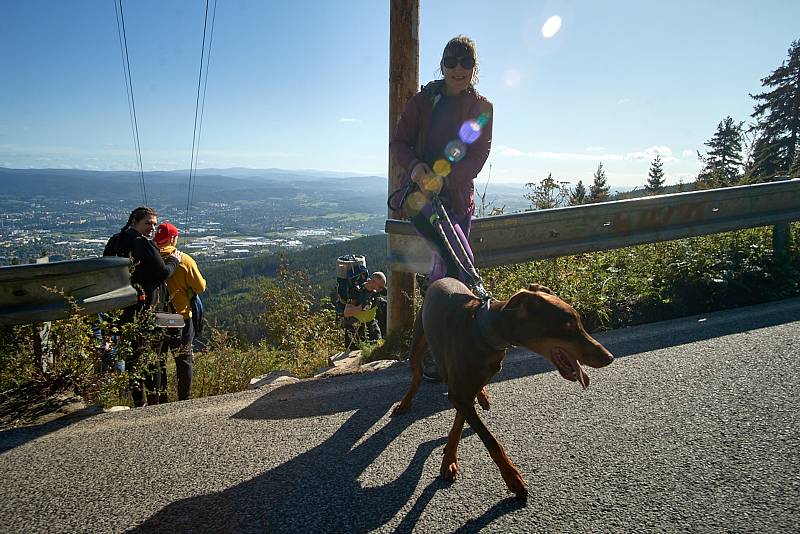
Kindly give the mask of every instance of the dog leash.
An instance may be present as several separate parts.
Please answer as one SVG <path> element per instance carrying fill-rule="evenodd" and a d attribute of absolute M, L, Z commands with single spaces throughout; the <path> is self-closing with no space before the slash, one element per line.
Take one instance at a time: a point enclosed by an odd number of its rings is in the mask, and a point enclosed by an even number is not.
<path fill-rule="evenodd" d="M 466 282 L 477 296 L 482 302 L 487 302 L 492 299 L 491 293 L 484 287 L 482 278 L 481 278 L 469 257 L 460 239 L 456 233 L 452 223 L 446 211 L 443 206 L 438 194 L 435 193 L 430 196 L 430 201 L 434 211 L 431 216 L 430 221 L 441 237 L 450 255 L 467 279 Z M 455 250 L 452 247 L 444 229 L 443 222 L 446 223 L 458 245 L 460 251 L 464 261 L 462 262 Z"/>
<path fill-rule="evenodd" d="M 491 293 L 485 289 L 483 282 L 457 234 L 449 217 L 437 193 L 432 193 L 429 200 L 433 208 L 433 213 L 430 218 L 431 223 L 438 233 L 451 257 L 467 279 L 465 282 L 481 301 L 485 303 L 493 299 Z M 410 182 L 392 192 L 387 199 L 387 206 L 390 210 L 401 211 L 407 197 L 418 187 L 416 183 Z M 443 227 L 443 221 L 446 223 L 458 245 L 464 261 L 462 262 L 457 253 L 452 247 Z M 400 194 L 399 202 L 395 204 L 394 199 Z"/>

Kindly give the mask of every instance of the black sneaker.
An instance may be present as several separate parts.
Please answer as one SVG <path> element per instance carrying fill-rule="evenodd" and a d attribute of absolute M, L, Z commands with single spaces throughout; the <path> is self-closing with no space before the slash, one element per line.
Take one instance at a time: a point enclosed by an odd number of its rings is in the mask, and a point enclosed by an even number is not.
<path fill-rule="evenodd" d="M 422 365 L 422 378 L 428 382 L 437 383 L 441 382 L 442 379 L 438 371 L 437 363 L 431 351 L 427 350 L 423 358 Z"/>

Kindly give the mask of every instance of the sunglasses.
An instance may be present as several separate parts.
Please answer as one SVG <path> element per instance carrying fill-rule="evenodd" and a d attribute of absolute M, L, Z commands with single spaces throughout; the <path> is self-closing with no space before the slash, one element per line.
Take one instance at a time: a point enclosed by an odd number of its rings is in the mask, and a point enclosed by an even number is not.
<path fill-rule="evenodd" d="M 458 58 L 454 56 L 445 56 L 443 59 L 443 65 L 447 68 L 454 68 L 460 63 L 461 67 L 465 69 L 472 69 L 475 65 L 475 59 L 472 57 L 467 56 L 467 57 Z"/>

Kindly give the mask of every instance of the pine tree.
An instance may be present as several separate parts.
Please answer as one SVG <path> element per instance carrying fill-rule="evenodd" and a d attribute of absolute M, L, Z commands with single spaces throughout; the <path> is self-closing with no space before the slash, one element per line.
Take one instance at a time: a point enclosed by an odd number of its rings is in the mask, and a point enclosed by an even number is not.
<path fill-rule="evenodd" d="M 698 155 L 704 166 L 697 179 L 699 185 L 707 187 L 725 187 L 734 185 L 740 181 L 742 166 L 742 145 L 743 135 L 742 122 L 736 123 L 728 116 L 718 124 L 717 130 L 713 137 L 704 144 L 709 148 L 705 156 Z"/>
<path fill-rule="evenodd" d="M 777 175 L 788 175 L 798 151 L 800 140 L 800 39 L 792 42 L 788 51 L 789 59 L 767 77 L 761 79 L 762 86 L 771 90 L 751 96 L 757 101 L 752 116 L 758 120 L 753 127 L 759 134 L 754 150 L 752 167 L 747 171 L 751 181 L 766 181 Z"/>
<path fill-rule="evenodd" d="M 531 201 L 533 207 L 537 209 L 548 209 L 556 207 L 563 206 L 566 202 L 569 192 L 565 182 L 559 182 L 555 181 L 550 173 L 547 178 L 543 179 L 539 184 L 533 182 L 524 184 L 530 191 L 524 194 L 525 198 Z"/>
<path fill-rule="evenodd" d="M 582 204 L 586 201 L 586 197 L 587 191 L 581 180 L 579 180 L 576 185 L 574 189 L 570 192 L 569 205 L 578 205 Z"/>
<path fill-rule="evenodd" d="M 601 202 L 608 199 L 609 193 L 609 188 L 607 184 L 607 178 L 601 162 L 593 176 L 593 183 L 590 187 L 589 194 L 589 202 Z"/>
<path fill-rule="evenodd" d="M 663 169 L 663 163 L 657 154 L 651 165 L 648 175 L 648 181 L 645 188 L 648 194 L 659 194 L 663 192 L 665 179 Z"/>
<path fill-rule="evenodd" d="M 789 178 L 800 178 L 800 150 L 796 150 L 793 163 L 789 173 Z"/>

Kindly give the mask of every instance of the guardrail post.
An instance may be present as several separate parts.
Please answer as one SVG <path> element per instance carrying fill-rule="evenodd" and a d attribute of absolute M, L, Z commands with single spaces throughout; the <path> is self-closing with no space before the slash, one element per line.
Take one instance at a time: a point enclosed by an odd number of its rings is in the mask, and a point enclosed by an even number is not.
<path fill-rule="evenodd" d="M 390 57 L 389 80 L 389 136 L 391 136 L 406 102 L 417 92 L 419 83 L 418 69 L 419 65 L 419 0 L 390 0 Z M 413 325 L 413 311 L 414 277 L 412 273 L 390 270 L 388 284 L 387 335 Z M 399 187 L 402 170 L 390 154 L 388 170 L 388 194 Z M 389 209 L 388 218 L 402 218 L 401 214 Z"/>
<path fill-rule="evenodd" d="M 772 239 L 774 256 L 777 258 L 784 258 L 788 255 L 790 227 L 788 222 L 777 224 L 773 226 L 773 235 Z"/>

